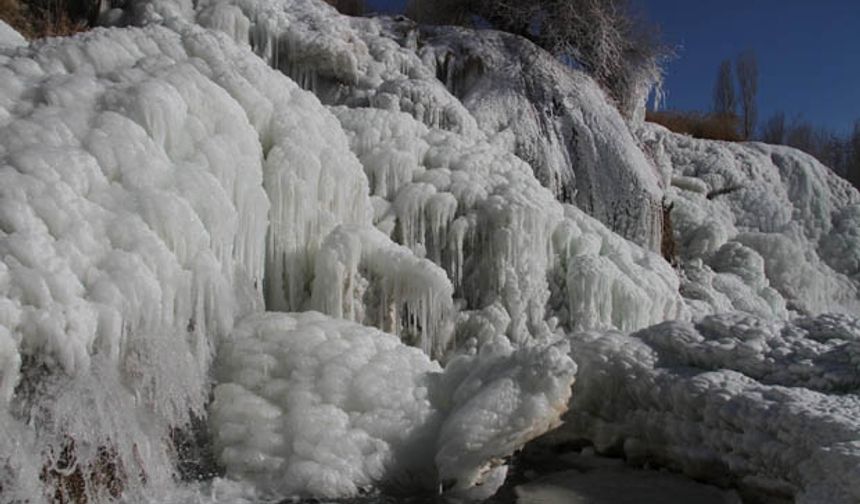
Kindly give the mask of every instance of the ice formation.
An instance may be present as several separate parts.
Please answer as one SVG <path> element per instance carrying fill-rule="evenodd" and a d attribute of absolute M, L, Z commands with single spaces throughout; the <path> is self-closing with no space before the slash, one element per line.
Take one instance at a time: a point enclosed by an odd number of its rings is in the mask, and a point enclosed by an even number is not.
<path fill-rule="evenodd" d="M 528 441 L 555 426 L 570 397 L 570 388 L 576 368 L 564 347 L 551 346 L 533 347 L 517 350 L 503 337 L 483 347 L 478 354 L 458 356 L 443 370 L 422 351 L 402 344 L 394 335 L 311 311 L 300 314 L 265 314 L 248 317 L 237 326 L 230 341 L 222 347 L 215 375 L 221 383 L 215 388 L 211 414 L 216 452 L 230 477 L 255 481 L 261 490 L 277 495 L 348 496 L 381 485 L 402 492 L 431 492 L 441 486 L 448 494 L 462 497 L 481 492 L 491 496 L 504 480 L 505 458 Z"/>
<path fill-rule="evenodd" d="M 171 498 L 182 437 L 213 435 L 215 456 L 229 478 L 211 483 L 238 499 L 296 495 L 345 498 L 371 489 L 444 492 L 453 500 L 489 497 L 506 477 L 506 456 L 559 423 L 559 415 L 571 407 L 560 435 L 650 458 L 693 474 L 812 502 L 857 500 L 858 326 L 860 275 L 860 194 L 811 158 L 789 148 L 692 140 L 649 124 L 627 124 L 592 80 L 516 37 L 490 31 L 420 27 L 405 19 L 345 17 L 320 0 L 140 0 L 102 16 L 114 26 L 70 37 L 28 42 L 0 23 L 0 493 L 18 500 Z"/>
<path fill-rule="evenodd" d="M 746 144 L 704 141 L 672 133 L 657 125 L 645 125 L 639 133 L 659 163 L 672 170 L 672 184 L 666 197 L 673 203 L 672 220 L 682 262 L 682 290 L 694 311 L 702 314 L 735 310 L 765 316 L 786 317 L 786 309 L 804 314 L 815 314 L 830 311 L 858 314 L 857 254 L 858 236 L 857 229 L 859 196 L 856 190 L 810 156 L 791 148 L 754 143 Z"/>
<path fill-rule="evenodd" d="M 235 67 L 227 70 L 220 37 L 197 30 L 184 35 L 153 25 L 144 29 L 94 31 L 72 39 L 48 39 L 15 51 L 0 51 L 3 95 L 0 200 L 0 332 L 4 402 L 14 388 L 13 417 L 4 417 L 4 435 L 11 435 L 25 424 L 35 426 L 35 436 L 18 438 L 15 451 L 3 451 L 4 465 L 14 452 L 17 464 L 41 465 L 43 454 L 72 450 L 82 468 L 94 462 L 103 446 L 115 451 L 116 461 L 127 469 L 129 483 L 169 481 L 170 455 L 153 433 L 186 423 L 190 412 L 202 416 L 207 398 L 208 366 L 217 340 L 231 329 L 234 318 L 255 309 L 258 297 L 252 283 L 262 277 L 268 200 L 262 186 L 262 154 L 258 136 L 241 107 L 216 80 L 248 83 Z M 57 475 L 70 462 L 55 461 Z"/>
<path fill-rule="evenodd" d="M 775 322 L 746 315 L 708 316 L 696 324 L 667 322 L 627 336 L 617 333 L 580 333 L 570 338 L 579 369 L 570 409 L 557 439 L 589 439 L 601 450 L 622 450 L 630 460 L 652 460 L 673 466 L 697 478 L 737 485 L 765 496 L 788 498 L 811 503 L 850 503 L 860 499 L 856 476 L 860 462 L 860 399 L 857 394 L 860 383 L 860 320 L 837 315 L 798 319 L 793 322 Z"/>
<path fill-rule="evenodd" d="M 656 170 L 636 144 L 628 126 L 591 78 L 571 70 L 527 41 L 499 32 L 420 27 L 408 20 L 353 18 L 338 15 L 333 9 L 320 8 L 311 0 L 262 1 L 205 2 L 199 22 L 233 35 L 241 44 L 249 41 L 255 52 L 305 87 L 314 91 L 324 103 L 363 106 L 406 112 L 428 126 L 448 130 L 469 137 L 485 137 L 528 162 L 539 181 L 562 201 L 574 203 L 628 239 L 655 250 L 659 245 L 660 215 L 659 206 L 667 175 Z"/>

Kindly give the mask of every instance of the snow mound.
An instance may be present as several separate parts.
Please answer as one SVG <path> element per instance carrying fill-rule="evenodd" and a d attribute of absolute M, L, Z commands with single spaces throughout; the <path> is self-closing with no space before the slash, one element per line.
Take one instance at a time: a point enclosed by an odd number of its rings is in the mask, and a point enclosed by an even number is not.
<path fill-rule="evenodd" d="M 492 495 L 505 478 L 504 458 L 533 438 L 555 426 L 568 401 L 576 367 L 563 348 L 546 346 L 515 350 L 503 337 L 477 354 L 457 357 L 443 371 L 421 351 L 404 345 L 394 336 L 368 327 L 310 312 L 299 314 L 263 314 L 249 317 L 238 325 L 230 341 L 222 347 L 215 373 L 220 379 L 210 411 L 216 452 L 231 478 L 253 481 L 259 490 L 277 495 L 352 496 L 378 485 L 413 491 L 432 491 L 440 485 L 453 496 Z"/>
<path fill-rule="evenodd" d="M 682 290 L 696 314 L 738 310 L 761 316 L 786 317 L 786 309 L 804 314 L 814 314 L 827 312 L 860 313 L 857 252 L 860 194 L 845 181 L 810 156 L 792 148 L 754 143 L 733 143 L 699 140 L 676 134 L 656 125 L 645 125 L 638 133 L 660 164 L 673 170 L 672 186 L 667 193 L 674 206 L 671 217 L 683 269 Z"/>
<path fill-rule="evenodd" d="M 692 476 L 743 487 L 767 495 L 797 498 L 797 502 L 857 502 L 860 490 L 855 477 L 860 460 L 860 372 L 860 320 L 834 315 L 778 323 L 746 315 L 709 316 L 697 324 L 669 322 L 626 336 L 615 333 L 580 333 L 570 339 L 579 367 L 572 403 L 559 439 L 590 439 L 599 450 L 621 449 L 631 461 L 653 460 L 675 467 Z"/>

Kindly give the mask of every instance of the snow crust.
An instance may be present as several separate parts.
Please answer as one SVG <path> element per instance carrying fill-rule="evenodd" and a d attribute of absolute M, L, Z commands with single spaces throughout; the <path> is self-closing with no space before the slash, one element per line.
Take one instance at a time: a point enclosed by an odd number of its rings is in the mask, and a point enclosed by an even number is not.
<path fill-rule="evenodd" d="M 621 449 L 630 460 L 653 460 L 673 466 L 692 476 L 753 489 L 765 495 L 797 498 L 797 502 L 855 502 L 860 494 L 855 478 L 860 457 L 860 400 L 858 396 L 860 360 L 860 321 L 853 317 L 834 315 L 779 322 L 738 314 L 706 317 L 698 323 L 667 322 L 627 336 L 617 333 L 579 333 L 570 339 L 579 368 L 572 404 L 558 439 L 590 439 L 599 450 Z"/>

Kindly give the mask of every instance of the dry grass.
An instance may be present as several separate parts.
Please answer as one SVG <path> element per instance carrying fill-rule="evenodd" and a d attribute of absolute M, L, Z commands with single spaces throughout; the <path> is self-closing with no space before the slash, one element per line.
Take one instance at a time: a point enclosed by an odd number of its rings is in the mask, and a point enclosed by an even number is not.
<path fill-rule="evenodd" d="M 731 115 L 723 115 L 705 114 L 694 112 L 666 111 L 654 112 L 649 110 L 645 120 L 659 124 L 674 132 L 688 134 L 697 138 L 730 141 L 739 141 L 743 138 L 739 132 L 739 120 L 737 116 Z"/>
<path fill-rule="evenodd" d="M 68 36 L 90 29 L 90 21 L 94 16 L 93 8 L 98 4 L 90 0 L 0 0 L 0 18 L 28 39 L 33 39 L 51 36 Z"/>
<path fill-rule="evenodd" d="M 29 23 L 27 19 L 24 7 L 20 4 L 18 0 L 0 0 L 0 20 L 2 20 L 24 35 L 27 36 L 29 32 Z"/>

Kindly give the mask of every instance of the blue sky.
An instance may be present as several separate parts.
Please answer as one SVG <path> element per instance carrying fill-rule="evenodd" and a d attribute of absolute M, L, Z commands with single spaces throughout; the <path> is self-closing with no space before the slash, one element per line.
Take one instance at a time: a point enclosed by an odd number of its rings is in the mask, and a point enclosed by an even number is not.
<path fill-rule="evenodd" d="M 678 58 L 668 65 L 667 107 L 686 110 L 707 110 L 710 106 L 713 84 L 721 59 L 732 58 L 745 49 L 753 49 L 758 57 L 760 73 L 759 86 L 759 117 L 763 120 L 780 109 L 790 118 L 799 115 L 813 123 L 843 132 L 850 130 L 855 119 L 860 119 L 860 0 L 633 0 L 649 18 L 660 25 L 665 41 L 678 49 Z M 402 9 L 405 0 L 367 0 L 371 9 L 392 12 Z"/>

